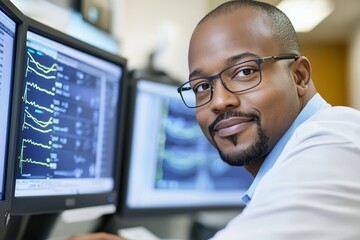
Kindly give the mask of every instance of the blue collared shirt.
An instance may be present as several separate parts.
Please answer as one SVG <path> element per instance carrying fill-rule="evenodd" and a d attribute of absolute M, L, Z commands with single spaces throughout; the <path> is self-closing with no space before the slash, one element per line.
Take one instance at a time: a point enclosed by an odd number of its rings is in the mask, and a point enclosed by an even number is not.
<path fill-rule="evenodd" d="M 247 205 L 249 204 L 253 195 L 258 184 L 266 173 L 270 170 L 278 158 L 288 142 L 296 129 L 304 122 L 312 116 L 318 111 L 325 108 L 330 107 L 330 106 L 319 94 L 315 94 L 310 100 L 304 108 L 296 118 L 290 127 L 280 139 L 266 158 L 260 168 L 253 182 L 245 194 L 242 198 L 242 201 Z"/>

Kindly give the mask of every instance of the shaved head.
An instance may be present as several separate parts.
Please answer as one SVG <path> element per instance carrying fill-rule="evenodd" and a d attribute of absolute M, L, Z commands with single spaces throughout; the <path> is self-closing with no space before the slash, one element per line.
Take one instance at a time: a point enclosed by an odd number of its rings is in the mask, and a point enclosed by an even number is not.
<path fill-rule="evenodd" d="M 301 52 L 298 37 L 294 28 L 291 22 L 287 16 L 280 10 L 274 6 L 266 3 L 250 0 L 233 0 L 222 4 L 210 12 L 200 21 L 198 25 L 199 25 L 211 18 L 215 18 L 218 16 L 226 15 L 231 13 L 241 8 L 253 8 L 264 14 L 268 21 L 269 26 L 271 29 L 275 38 L 277 39 L 281 47 L 283 52 L 291 52 L 296 54 L 301 55 Z M 243 21 L 240 17 L 237 21 Z"/>

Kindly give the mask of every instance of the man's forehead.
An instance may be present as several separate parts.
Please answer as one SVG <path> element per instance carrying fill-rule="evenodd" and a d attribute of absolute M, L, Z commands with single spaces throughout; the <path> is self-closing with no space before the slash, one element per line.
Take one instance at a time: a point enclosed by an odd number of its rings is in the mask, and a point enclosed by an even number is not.
<path fill-rule="evenodd" d="M 270 43 L 273 39 L 273 35 L 267 19 L 261 12 L 252 8 L 242 8 L 226 14 L 218 15 L 210 18 L 198 25 L 193 34 L 190 42 L 189 53 L 189 64 L 196 59 L 218 55 L 228 55 L 226 52 L 230 54 L 236 54 L 240 51 L 247 52 L 256 52 L 261 49 L 274 47 Z"/>
<path fill-rule="evenodd" d="M 257 8 L 253 6 L 249 6 L 245 5 L 245 6 L 234 7 L 227 10 L 214 13 L 209 15 L 199 22 L 198 26 L 200 26 L 206 23 L 210 22 L 210 24 L 212 24 L 220 20 L 220 21 L 225 18 L 232 19 L 234 22 L 248 19 L 249 20 L 253 19 L 254 18 L 260 18 L 258 17 L 265 19 L 269 18 L 265 12 L 261 9 Z"/>

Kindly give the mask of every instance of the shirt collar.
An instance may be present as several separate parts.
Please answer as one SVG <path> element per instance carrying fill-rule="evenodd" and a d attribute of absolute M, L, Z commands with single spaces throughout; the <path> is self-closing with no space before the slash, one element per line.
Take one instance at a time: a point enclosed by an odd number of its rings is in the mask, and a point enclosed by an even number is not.
<path fill-rule="evenodd" d="M 263 177 L 272 167 L 280 155 L 284 148 L 296 129 L 298 127 L 304 122 L 312 116 L 318 111 L 324 108 L 331 107 L 318 93 L 313 96 L 300 113 L 296 118 L 290 127 L 280 139 L 266 158 L 260 168 L 250 187 L 242 198 L 242 201 L 247 205 L 249 204 L 257 186 L 260 181 Z"/>

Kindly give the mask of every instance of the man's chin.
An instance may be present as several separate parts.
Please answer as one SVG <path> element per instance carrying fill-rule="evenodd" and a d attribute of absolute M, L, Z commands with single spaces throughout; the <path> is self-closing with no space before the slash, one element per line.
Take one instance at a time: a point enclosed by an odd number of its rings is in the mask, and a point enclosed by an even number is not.
<path fill-rule="evenodd" d="M 246 166 L 250 165 L 254 162 L 258 160 L 258 156 L 252 154 L 245 150 L 240 152 L 234 151 L 235 152 L 223 151 L 219 151 L 220 156 L 223 161 L 228 164 L 232 166 Z"/>
<path fill-rule="evenodd" d="M 268 147 L 266 139 L 261 139 L 264 141 L 258 141 L 252 144 L 251 143 L 245 144 L 236 142 L 231 139 L 227 139 L 227 144 L 223 144 L 223 143 L 218 141 L 216 147 L 222 160 L 228 164 L 232 166 L 247 166 L 252 164 L 260 159 L 263 159 L 268 151 Z"/>
<path fill-rule="evenodd" d="M 255 162 L 260 159 L 263 159 L 269 150 L 269 139 L 266 134 L 264 130 L 259 125 L 257 128 L 257 134 L 253 135 L 255 134 L 251 131 L 246 133 L 232 135 L 225 137 L 221 137 L 214 132 L 214 134 L 209 134 L 213 137 L 211 138 L 223 161 L 233 166 L 247 166 Z"/>
<path fill-rule="evenodd" d="M 246 154 L 250 151 L 247 149 L 251 148 L 251 146 L 246 147 L 237 143 L 236 140 L 232 139 L 228 139 L 226 140 L 226 144 L 217 144 L 216 147 L 222 160 L 232 166 L 243 166 L 247 164 L 248 163 L 242 159 L 246 159 L 249 158 L 243 155 Z"/>

